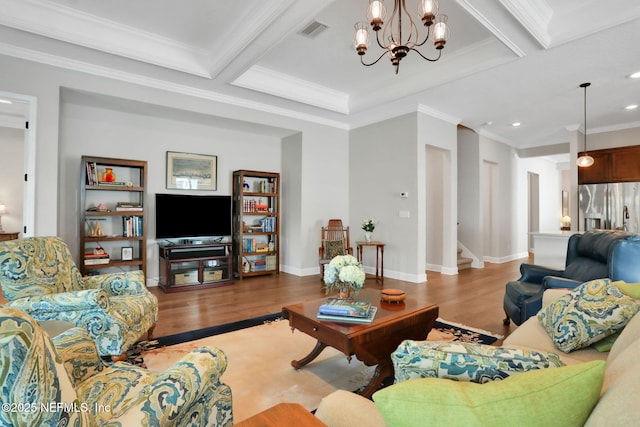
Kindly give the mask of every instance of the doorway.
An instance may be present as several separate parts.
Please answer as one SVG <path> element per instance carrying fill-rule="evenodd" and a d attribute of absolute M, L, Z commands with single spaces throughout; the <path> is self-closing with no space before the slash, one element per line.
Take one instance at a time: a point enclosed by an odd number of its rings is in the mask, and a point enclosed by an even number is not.
<path fill-rule="evenodd" d="M 0 91 L 0 145 L 3 150 L 2 163 L 0 169 L 0 198 L 7 207 L 7 212 L 2 218 L 4 230 L 8 232 L 19 232 L 21 237 L 29 237 L 35 234 L 35 178 L 36 169 L 35 165 L 36 141 L 36 97 Z"/>
<path fill-rule="evenodd" d="M 444 150 L 433 147 L 427 146 L 425 150 L 425 196 L 426 203 L 425 207 L 426 221 L 426 225 L 425 229 L 427 234 L 425 240 L 426 270 L 442 272 L 449 271 L 445 267 L 445 219 L 445 210 L 449 203 L 447 199 L 447 193 L 444 187 L 446 177 L 450 176 L 450 166 L 449 153 Z"/>
<path fill-rule="evenodd" d="M 482 204 L 482 230 L 483 252 L 483 258 L 487 258 L 491 259 L 499 256 L 498 243 L 500 239 L 494 238 L 500 229 L 498 225 L 499 219 L 498 199 L 497 195 L 498 191 L 498 187 L 499 167 L 497 163 L 484 160 L 482 167 L 482 193 L 483 197 Z"/>
<path fill-rule="evenodd" d="M 539 181 L 539 175 L 532 172 L 528 172 L 528 247 L 528 251 L 531 253 L 534 247 L 532 233 L 540 231 L 540 204 Z"/>

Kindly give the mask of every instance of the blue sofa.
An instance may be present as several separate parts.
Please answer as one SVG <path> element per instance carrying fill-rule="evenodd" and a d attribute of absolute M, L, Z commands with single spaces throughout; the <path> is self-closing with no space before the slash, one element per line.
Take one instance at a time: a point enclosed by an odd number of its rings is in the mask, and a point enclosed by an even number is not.
<path fill-rule="evenodd" d="M 504 320 L 505 325 L 512 321 L 519 326 L 528 318 L 536 314 L 542 307 L 542 295 L 545 289 L 554 288 L 573 288 L 587 281 L 600 278 L 608 278 L 630 282 L 640 282 L 640 235 L 612 230 L 598 230 L 573 235 L 569 238 L 566 259 L 565 270 L 556 270 L 541 266 L 524 263 L 520 268 L 521 276 L 518 280 L 507 282 L 503 305 L 506 316 Z"/>

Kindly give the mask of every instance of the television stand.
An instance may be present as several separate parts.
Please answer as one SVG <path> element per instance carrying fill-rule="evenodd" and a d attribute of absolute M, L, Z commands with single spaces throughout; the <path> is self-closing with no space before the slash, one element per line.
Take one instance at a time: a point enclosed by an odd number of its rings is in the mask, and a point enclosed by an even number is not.
<path fill-rule="evenodd" d="M 160 276 L 159 287 L 165 292 L 178 292 L 187 290 L 222 286 L 233 284 L 232 243 L 216 243 L 202 244 L 165 244 L 159 246 L 160 267 Z"/>

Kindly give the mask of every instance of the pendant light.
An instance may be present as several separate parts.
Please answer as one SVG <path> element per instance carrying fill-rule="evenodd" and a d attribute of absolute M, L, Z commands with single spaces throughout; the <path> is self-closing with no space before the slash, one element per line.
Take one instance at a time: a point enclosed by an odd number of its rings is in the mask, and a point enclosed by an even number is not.
<path fill-rule="evenodd" d="M 587 82 L 580 84 L 580 87 L 584 88 L 584 152 L 580 153 L 579 157 L 577 158 L 576 163 L 578 167 L 591 167 L 594 163 L 594 158 L 587 154 L 587 131 L 586 108 L 586 93 L 587 87 L 589 87 L 591 83 Z"/>

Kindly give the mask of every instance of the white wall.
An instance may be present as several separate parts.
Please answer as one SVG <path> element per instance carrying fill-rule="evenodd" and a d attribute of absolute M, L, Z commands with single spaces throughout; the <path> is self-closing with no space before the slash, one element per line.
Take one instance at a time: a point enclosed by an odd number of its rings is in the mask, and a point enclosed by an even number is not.
<path fill-rule="evenodd" d="M 458 209 L 458 167 L 457 124 L 450 123 L 423 113 L 418 113 L 418 138 L 417 142 L 419 214 L 418 225 L 419 235 L 424 239 L 429 239 L 432 235 L 437 239 L 441 239 L 440 255 L 441 263 L 439 267 L 430 265 L 427 258 L 425 241 L 419 241 L 418 254 L 420 263 L 415 267 L 420 271 L 428 268 L 437 270 L 445 274 L 457 274 L 457 245 L 458 231 L 457 227 Z M 440 221 L 427 221 L 426 207 L 429 202 L 426 198 L 428 185 L 431 189 L 431 194 L 438 191 L 441 196 L 439 210 L 436 216 Z M 440 170 L 435 174 L 431 173 L 427 164 L 435 161 L 441 161 Z M 428 155 L 434 155 L 436 159 L 430 159 Z"/>
<path fill-rule="evenodd" d="M 482 193 L 480 176 L 481 164 L 478 160 L 480 156 L 479 136 L 472 130 L 465 128 L 458 128 L 457 133 L 458 171 L 458 189 L 457 193 L 458 205 L 458 239 L 477 261 L 472 266 L 481 267 L 484 252 L 483 248 L 482 229 L 483 231 L 481 197 Z"/>
<path fill-rule="evenodd" d="M 352 159 L 349 170 L 350 189 L 349 212 L 352 235 L 356 240 L 364 240 L 364 232 L 360 229 L 361 221 L 369 218 L 374 219 L 377 223 L 373 239 L 385 242 L 385 275 L 411 281 L 424 281 L 424 247 L 420 248 L 421 258 L 418 253 L 419 229 L 419 207 L 417 157 L 417 121 L 416 114 L 410 114 L 352 130 L 350 135 L 349 154 Z M 374 251 L 363 253 L 365 266 L 375 266 Z M 408 212 L 409 218 L 399 217 L 399 211 Z M 400 192 L 408 192 L 409 198 L 400 198 Z M 420 157 L 424 157 L 424 147 L 420 153 Z M 417 267 L 421 263 L 421 272 Z"/>
<path fill-rule="evenodd" d="M 457 169 L 456 126 L 422 113 L 413 113 L 353 130 L 350 137 L 350 223 L 356 228 L 358 239 L 363 239 L 363 231 L 359 230 L 360 222 L 367 217 L 378 221 L 373 238 L 385 242 L 385 276 L 419 283 L 426 279 L 425 270 L 427 266 L 426 241 L 437 226 L 442 243 L 436 256 L 441 260 L 440 270 L 446 273 L 457 272 L 456 261 Z M 428 191 L 438 191 L 442 199 L 436 208 L 440 209 L 437 215 L 439 223 L 430 223 L 427 219 L 427 177 L 439 181 Z M 440 177 L 428 169 L 428 153 L 433 153 L 438 158 L 448 160 L 442 165 Z M 370 272 L 375 264 L 374 251 L 364 254 L 365 268 Z M 409 197 L 401 199 L 400 192 L 407 192 Z"/>
<path fill-rule="evenodd" d="M 2 227 L 5 232 L 18 232 L 22 233 L 23 228 L 24 178 L 24 130 L 5 127 L 0 127 L 0 200 L 7 206 L 7 213 L 1 216 Z"/>
<path fill-rule="evenodd" d="M 493 205 L 490 211 L 495 217 L 490 220 L 498 226 L 492 227 L 491 246 L 491 253 L 484 253 L 484 259 L 494 262 L 503 262 L 510 259 L 514 252 L 515 244 L 512 233 L 514 217 L 512 210 L 514 203 L 513 199 L 514 193 L 512 174 L 515 166 L 514 162 L 515 150 L 505 144 L 494 141 L 482 135 L 479 138 L 480 162 L 488 162 L 495 165 L 492 169 L 492 177 L 480 176 L 482 189 L 490 185 L 485 181 L 492 178 L 498 182 L 493 184 L 492 201 Z M 480 203 L 488 203 L 485 199 Z"/>

